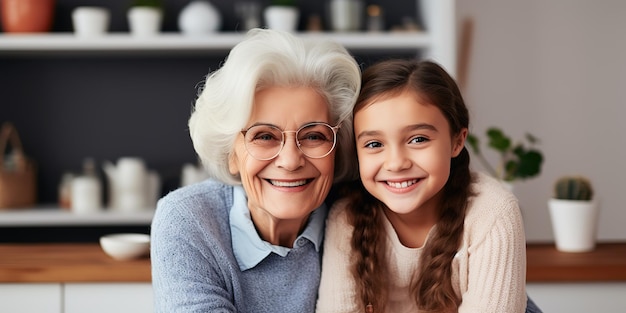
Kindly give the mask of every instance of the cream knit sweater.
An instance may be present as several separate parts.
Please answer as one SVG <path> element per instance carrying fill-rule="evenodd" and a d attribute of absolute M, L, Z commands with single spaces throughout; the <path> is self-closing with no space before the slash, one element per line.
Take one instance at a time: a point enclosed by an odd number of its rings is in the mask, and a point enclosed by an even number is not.
<path fill-rule="evenodd" d="M 526 273 L 526 251 L 524 229 L 517 199 L 496 180 L 484 174 L 476 174 L 476 182 L 472 187 L 478 194 L 471 199 L 466 216 L 462 245 L 453 261 L 453 284 L 456 294 L 462 302 L 458 309 L 460 313 L 506 313 L 524 312 L 526 307 L 525 277 Z M 345 202 L 339 201 L 333 208 L 328 216 L 322 267 L 322 275 L 316 312 L 328 313 L 333 312 L 362 312 L 364 304 L 356 303 L 355 285 L 350 273 L 350 266 L 352 259 L 350 255 L 350 242 L 353 228 L 347 221 Z M 390 276 L 388 282 L 389 296 L 388 313 L 418 312 L 413 296 L 409 294 L 409 285 L 413 272 L 417 267 L 422 248 L 407 248 L 401 244 L 390 222 L 385 219 L 385 228 L 387 232 L 387 257 L 389 262 Z"/>

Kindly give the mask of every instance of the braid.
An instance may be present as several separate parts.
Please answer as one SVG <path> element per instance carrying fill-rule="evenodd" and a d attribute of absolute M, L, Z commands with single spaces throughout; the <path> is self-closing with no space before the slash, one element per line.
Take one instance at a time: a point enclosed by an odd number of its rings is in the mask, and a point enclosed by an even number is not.
<path fill-rule="evenodd" d="M 355 260 L 352 271 L 356 284 L 357 297 L 356 302 L 363 304 L 363 312 L 366 312 L 366 308 L 372 312 L 384 312 L 384 308 L 387 301 L 387 286 L 384 279 L 387 275 L 384 234 L 381 205 L 379 201 L 370 195 L 359 182 L 358 191 L 351 194 L 348 211 L 354 229 L 351 243 L 353 254 Z"/>
<path fill-rule="evenodd" d="M 461 243 L 468 199 L 471 195 L 470 185 L 471 181 L 471 175 L 469 171 L 469 154 L 465 147 L 461 152 L 451 163 L 451 175 L 444 189 L 444 199 L 436 232 L 425 247 L 420 266 L 419 275 L 412 287 L 418 303 L 422 310 L 442 311 L 455 310 L 459 304 L 452 285 L 452 262 Z"/>

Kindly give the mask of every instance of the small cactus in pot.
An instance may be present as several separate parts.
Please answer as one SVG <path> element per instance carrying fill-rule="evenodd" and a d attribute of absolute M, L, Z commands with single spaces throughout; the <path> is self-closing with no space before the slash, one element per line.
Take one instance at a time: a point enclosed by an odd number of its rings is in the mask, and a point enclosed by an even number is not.
<path fill-rule="evenodd" d="M 554 193 L 553 198 L 549 199 L 548 203 L 557 250 L 565 252 L 584 252 L 593 250 L 595 248 L 598 223 L 599 209 L 598 203 L 594 198 L 594 192 L 590 180 L 581 176 L 564 176 L 557 179 L 554 185 Z"/>
<path fill-rule="evenodd" d="M 554 198 L 558 199 L 569 200 L 590 201 L 593 197 L 593 190 L 591 182 L 586 178 L 582 176 L 564 176 L 557 180 L 554 186 Z"/>

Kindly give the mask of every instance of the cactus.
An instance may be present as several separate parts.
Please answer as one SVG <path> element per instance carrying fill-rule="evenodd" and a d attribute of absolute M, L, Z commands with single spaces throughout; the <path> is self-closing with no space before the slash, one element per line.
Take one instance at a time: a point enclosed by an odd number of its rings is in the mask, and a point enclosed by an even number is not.
<path fill-rule="evenodd" d="M 558 179 L 555 184 L 554 189 L 555 193 L 554 197 L 557 199 L 573 200 L 590 201 L 593 196 L 593 191 L 591 183 L 587 178 L 580 176 L 566 176 Z"/>

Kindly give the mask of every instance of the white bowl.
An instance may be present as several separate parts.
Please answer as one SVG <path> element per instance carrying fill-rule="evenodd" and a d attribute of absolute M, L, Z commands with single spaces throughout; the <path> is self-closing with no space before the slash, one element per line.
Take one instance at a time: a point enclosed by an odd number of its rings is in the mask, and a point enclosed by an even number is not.
<path fill-rule="evenodd" d="M 129 260 L 145 256 L 149 254 L 150 246 L 150 237 L 148 234 L 132 233 L 121 233 L 117 234 L 111 234 L 100 237 L 100 244 L 105 253 L 117 260 Z"/>

